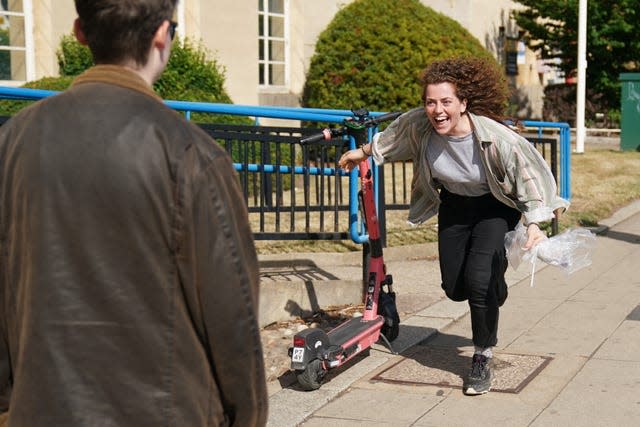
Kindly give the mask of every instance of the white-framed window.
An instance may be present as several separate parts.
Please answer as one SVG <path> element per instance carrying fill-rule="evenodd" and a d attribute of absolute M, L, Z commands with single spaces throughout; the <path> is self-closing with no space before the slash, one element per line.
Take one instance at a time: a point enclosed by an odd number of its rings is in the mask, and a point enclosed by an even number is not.
<path fill-rule="evenodd" d="M 35 61 L 33 31 L 33 17 L 32 0 L 0 0 L 0 84 L 18 84 L 35 79 Z"/>
<path fill-rule="evenodd" d="M 259 85 L 262 87 L 283 87 L 288 85 L 288 51 L 287 47 L 288 43 L 288 27 L 287 23 L 288 7 L 288 0 L 258 0 L 259 56 Z"/>

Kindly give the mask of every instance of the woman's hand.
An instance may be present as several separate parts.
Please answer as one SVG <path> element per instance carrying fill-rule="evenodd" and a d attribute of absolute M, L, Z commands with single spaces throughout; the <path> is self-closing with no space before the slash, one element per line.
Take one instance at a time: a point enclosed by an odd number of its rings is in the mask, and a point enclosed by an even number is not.
<path fill-rule="evenodd" d="M 547 238 L 546 234 L 542 231 L 536 223 L 528 224 L 527 231 L 527 241 L 522 249 L 527 250 L 531 249 L 539 243 Z"/>
<path fill-rule="evenodd" d="M 339 160 L 338 165 L 347 172 L 351 172 L 358 164 L 369 157 L 364 151 L 364 147 L 348 151 L 342 155 Z"/>

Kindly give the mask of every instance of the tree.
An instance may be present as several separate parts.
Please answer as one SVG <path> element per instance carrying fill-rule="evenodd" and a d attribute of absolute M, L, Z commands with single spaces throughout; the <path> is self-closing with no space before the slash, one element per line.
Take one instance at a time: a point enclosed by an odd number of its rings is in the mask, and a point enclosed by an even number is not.
<path fill-rule="evenodd" d="M 640 20 L 640 0 L 592 0 L 587 3 L 588 10 L 587 37 L 587 87 L 599 100 L 602 108 L 615 111 L 620 109 L 620 92 L 619 73 L 636 72 L 640 70 L 640 40 L 637 36 L 637 24 Z M 518 0 L 525 8 L 513 13 L 517 23 L 525 32 L 524 36 L 530 48 L 539 50 L 543 59 L 561 59 L 557 66 L 569 77 L 575 77 L 577 70 L 578 10 L 579 0 Z"/>
<path fill-rule="evenodd" d="M 472 35 L 457 22 L 425 6 L 418 0 L 356 0 L 338 12 L 331 23 L 320 35 L 312 58 L 303 93 L 302 105 L 310 107 L 345 109 L 365 107 L 373 111 L 405 110 L 419 105 L 421 98 L 421 88 L 418 81 L 419 73 L 431 61 L 451 56 L 472 55 L 495 59 Z"/>

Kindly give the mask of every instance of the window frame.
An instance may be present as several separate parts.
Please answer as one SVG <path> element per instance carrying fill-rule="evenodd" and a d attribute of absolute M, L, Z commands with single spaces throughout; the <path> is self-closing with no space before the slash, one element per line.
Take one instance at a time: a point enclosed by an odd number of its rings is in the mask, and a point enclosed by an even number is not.
<path fill-rule="evenodd" d="M 35 67 L 35 42 L 34 44 L 33 0 L 20 0 L 22 3 L 22 12 L 1 11 L 0 15 L 7 17 L 15 16 L 23 18 L 25 46 L 4 45 L 0 46 L 0 50 L 12 52 L 24 52 L 25 70 L 25 80 L 18 80 L 14 79 L 8 80 L 0 80 L 0 85 L 11 86 L 19 86 L 29 81 L 35 80 L 36 76 Z"/>
<path fill-rule="evenodd" d="M 262 34 L 258 27 L 258 81 L 260 89 L 268 89 L 281 90 L 289 87 L 290 81 L 290 58 L 289 47 L 290 43 L 289 24 L 289 0 L 283 0 L 283 13 L 274 13 L 269 10 L 269 0 L 259 0 L 258 15 L 262 22 Z M 270 41 L 278 41 L 283 43 L 284 57 L 283 61 L 274 61 L 269 58 Z M 275 16 L 283 19 L 283 37 L 269 36 L 270 27 L 269 22 L 269 18 Z M 284 75 L 282 84 L 270 84 L 269 80 L 271 76 L 269 69 L 269 65 L 283 65 L 283 71 Z M 262 48 L 262 52 L 260 52 L 260 42 L 263 41 Z M 262 3 L 263 10 L 259 10 Z M 263 59 L 259 59 L 261 54 Z"/>

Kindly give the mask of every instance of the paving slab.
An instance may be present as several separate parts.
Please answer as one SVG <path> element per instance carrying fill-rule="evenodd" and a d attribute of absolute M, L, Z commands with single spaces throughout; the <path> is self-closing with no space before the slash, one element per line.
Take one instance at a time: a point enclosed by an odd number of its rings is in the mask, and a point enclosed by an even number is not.
<path fill-rule="evenodd" d="M 408 353 L 400 360 L 372 378 L 372 381 L 380 381 L 398 384 L 419 385 L 427 385 L 462 389 L 464 379 L 470 368 L 473 351 L 461 351 L 456 348 L 441 348 L 429 346 L 417 346 L 414 351 Z M 491 388 L 492 392 L 518 393 L 544 369 L 553 358 L 546 356 L 510 354 L 506 353 L 494 353 L 493 360 L 493 371 L 496 376 Z"/>
<path fill-rule="evenodd" d="M 325 427 L 329 426 L 334 427 L 356 427 L 360 426 L 385 427 L 406 427 L 407 423 L 393 422 L 392 423 L 386 422 L 380 422 L 368 420 L 359 420 L 329 417 L 324 417 L 314 416 L 314 417 L 300 424 L 300 427 Z"/>
<path fill-rule="evenodd" d="M 339 368 L 329 371 L 325 382 L 320 389 L 312 391 L 302 391 L 296 383 L 283 389 L 269 398 L 269 417 L 267 426 L 278 427 L 298 426 L 302 420 L 306 419 L 337 395 L 347 390 L 349 386 L 372 370 L 388 361 L 391 356 L 387 353 L 372 350 L 368 356 L 356 357 L 349 363 Z"/>
<path fill-rule="evenodd" d="M 566 386 L 580 371 L 588 360 L 586 357 L 563 355 L 554 355 L 547 366 L 530 382 L 521 391 L 517 396 L 525 404 L 538 408 L 540 412 L 550 404 L 562 391 Z"/>
<path fill-rule="evenodd" d="M 632 362 L 613 360 L 592 359 L 587 362 L 584 367 L 559 395 L 534 421 L 530 426 L 630 426 L 637 426 L 640 419 L 640 397 L 638 393 L 640 389 L 640 362 Z"/>
<path fill-rule="evenodd" d="M 539 408 L 522 401 L 517 394 L 501 393 L 490 393 L 478 396 L 464 396 L 462 392 L 451 394 L 438 405 L 410 426 L 429 427 L 440 427 L 444 426 L 452 427 L 487 426 L 527 426 L 532 418 L 539 412 Z"/>
<path fill-rule="evenodd" d="M 446 299 L 441 299 L 436 303 L 414 314 L 418 316 L 440 318 L 444 318 L 454 320 L 458 319 L 465 315 L 468 311 L 468 306 L 467 302 L 457 302 Z"/>
<path fill-rule="evenodd" d="M 342 418 L 347 414 L 349 419 L 354 420 L 380 422 L 393 425 L 409 425 L 419 419 L 441 401 L 441 397 L 423 393 L 412 393 L 405 391 L 397 390 L 393 393 L 378 393 L 363 389 L 352 389 L 314 414 L 314 416 L 332 420 Z"/>
<path fill-rule="evenodd" d="M 615 261 L 610 268 L 605 271 L 598 273 L 594 273 L 592 281 L 586 286 L 572 296 L 571 300 L 582 301 L 605 301 L 609 303 L 621 304 L 624 306 L 630 306 L 640 299 L 640 276 L 637 270 L 640 257 L 640 245 L 636 245 L 623 255 L 611 256 L 610 258 Z"/>
<path fill-rule="evenodd" d="M 621 312 L 616 305 L 612 304 L 567 301 L 554 310 L 514 341 L 505 347 L 504 351 L 520 353 L 536 353 L 542 351 L 549 354 L 564 354 L 582 356 L 591 356 L 601 344 L 620 323 L 624 318 L 626 314 Z"/>
<path fill-rule="evenodd" d="M 499 335 L 497 348 L 500 352 L 523 335 L 527 331 L 532 328 L 562 304 L 563 300 L 555 299 L 530 298 L 526 296 L 518 296 L 511 294 L 504 305 L 500 310 Z M 449 333 L 462 333 L 462 330 L 449 329 Z"/>
<path fill-rule="evenodd" d="M 624 361 L 633 361 L 640 362 L 640 320 L 625 320 L 607 340 L 602 345 L 593 356 L 594 359 L 606 359 Z"/>
<path fill-rule="evenodd" d="M 412 316 L 400 324 L 400 331 L 398 336 L 392 344 L 393 350 L 398 353 L 402 353 L 411 347 L 436 335 L 440 329 L 444 328 L 450 321 L 448 319 L 417 316 Z"/>

